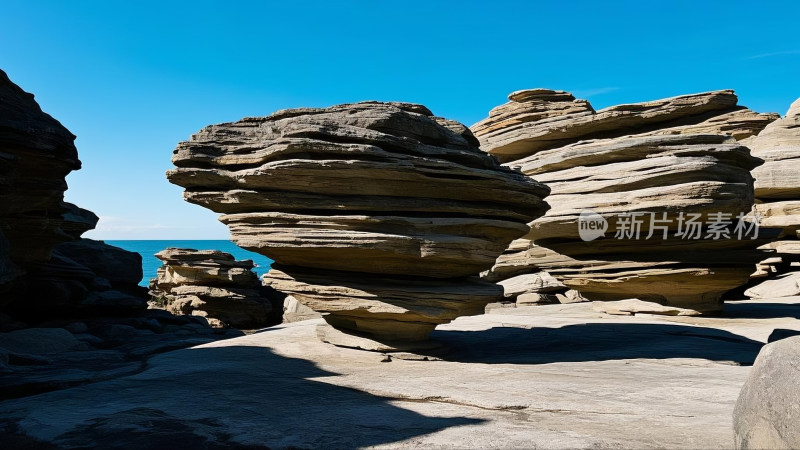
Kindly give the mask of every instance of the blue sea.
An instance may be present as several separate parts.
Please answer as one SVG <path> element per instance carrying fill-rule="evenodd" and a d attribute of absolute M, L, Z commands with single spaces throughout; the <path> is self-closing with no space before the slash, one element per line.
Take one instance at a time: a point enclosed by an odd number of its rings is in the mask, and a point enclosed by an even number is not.
<path fill-rule="evenodd" d="M 169 247 L 174 247 L 201 250 L 219 250 L 230 253 L 238 260 L 248 259 L 253 260 L 256 265 L 255 270 L 259 278 L 268 271 L 273 261 L 265 256 L 245 250 L 226 240 L 105 240 L 108 244 L 141 254 L 144 276 L 139 285 L 148 287 L 150 279 L 156 277 L 156 271 L 163 263 L 153 255 Z"/>

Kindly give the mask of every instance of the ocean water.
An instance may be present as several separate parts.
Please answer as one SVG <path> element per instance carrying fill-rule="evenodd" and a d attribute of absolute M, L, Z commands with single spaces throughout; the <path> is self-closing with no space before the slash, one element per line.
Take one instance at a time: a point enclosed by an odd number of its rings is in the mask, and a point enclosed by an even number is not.
<path fill-rule="evenodd" d="M 169 247 L 174 247 L 201 250 L 218 250 L 230 253 L 238 260 L 248 259 L 253 260 L 256 265 L 254 269 L 259 278 L 269 270 L 272 260 L 262 255 L 245 250 L 226 240 L 105 240 L 108 244 L 142 254 L 143 280 L 138 284 L 148 287 L 150 279 L 155 277 L 157 269 L 163 263 L 153 255 Z"/>

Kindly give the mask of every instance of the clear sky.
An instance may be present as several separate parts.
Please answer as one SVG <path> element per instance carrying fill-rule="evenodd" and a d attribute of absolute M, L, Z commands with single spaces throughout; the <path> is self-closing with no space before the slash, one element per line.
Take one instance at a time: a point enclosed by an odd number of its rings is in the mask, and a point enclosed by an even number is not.
<path fill-rule="evenodd" d="M 761 112 L 784 112 L 800 92 L 800 2 L 733 1 L 647 2 L 568 1 L 533 2 L 407 1 L 400 2 L 268 1 L 63 1 L 3 0 L 0 15 L 0 67 L 22 88 L 35 94 L 41 106 L 74 133 L 84 169 L 70 175 L 66 199 L 101 215 L 99 227 L 85 236 L 100 239 L 227 239 L 228 231 L 209 210 L 183 202 L 180 188 L 165 181 L 173 147 L 205 125 L 260 115 L 291 107 L 318 106 L 372 99 L 423 103 L 437 114 L 472 125 L 514 90 L 537 87 L 563 89 L 590 100 L 595 108 L 730 87 L 738 92 L 741 103 Z"/>

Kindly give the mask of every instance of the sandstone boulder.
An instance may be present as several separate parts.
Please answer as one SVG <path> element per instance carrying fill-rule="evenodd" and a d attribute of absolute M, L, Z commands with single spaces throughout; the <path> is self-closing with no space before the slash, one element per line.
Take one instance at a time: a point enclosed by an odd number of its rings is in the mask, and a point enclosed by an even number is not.
<path fill-rule="evenodd" d="M 284 300 L 283 309 L 283 323 L 290 323 L 313 319 L 317 319 L 322 317 L 321 315 L 310 308 L 301 303 L 294 297 L 288 294 Z"/>
<path fill-rule="evenodd" d="M 751 288 L 745 291 L 745 295 L 751 298 L 764 298 L 787 297 L 800 295 L 800 272 L 789 272 L 781 275 L 773 279 L 766 280 Z"/>
<path fill-rule="evenodd" d="M 211 126 L 178 145 L 172 160 L 178 168 L 167 173 L 170 181 L 186 188 L 185 199 L 224 214 L 220 219 L 229 226 L 235 244 L 271 257 L 277 264 L 265 281 L 317 311 L 326 313 L 326 321 L 341 329 L 383 339 L 422 340 L 436 326 L 461 315 L 479 313 L 487 301 L 503 295 L 500 287 L 464 279 L 491 267 L 510 242 L 528 232 L 527 222 L 544 213 L 548 207 L 543 201 L 549 189 L 514 170 L 499 166 L 493 157 L 478 150 L 478 141 L 463 124 L 434 116 L 425 106 L 402 103 L 363 102 L 321 109 L 307 108 L 280 111 L 270 116 Z"/>
<path fill-rule="evenodd" d="M 800 336 L 795 336 L 773 342 L 763 347 L 753 366 L 737 401 L 733 416 L 736 447 L 740 449 L 785 449 L 800 448 L 800 386 L 798 382 L 800 378 Z"/>

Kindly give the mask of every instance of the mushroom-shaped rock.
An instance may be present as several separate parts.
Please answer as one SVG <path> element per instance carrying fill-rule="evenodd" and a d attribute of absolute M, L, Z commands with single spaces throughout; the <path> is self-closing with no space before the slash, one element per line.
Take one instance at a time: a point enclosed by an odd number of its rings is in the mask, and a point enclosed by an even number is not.
<path fill-rule="evenodd" d="M 547 187 L 513 169 L 500 166 L 493 157 L 481 151 L 470 130 L 459 123 L 434 116 L 425 106 L 403 103 L 364 102 L 330 107 L 284 110 L 268 116 L 206 127 L 176 148 L 172 162 L 178 167 L 167 174 L 170 181 L 186 188 L 185 199 L 223 214 L 221 221 L 229 226 L 234 243 L 275 260 L 274 270 L 264 276 L 267 283 L 317 311 L 326 313 L 325 320 L 339 329 L 368 335 L 379 340 L 415 341 L 424 339 L 435 326 L 463 315 L 479 313 L 485 304 L 502 296 L 502 288 L 469 278 L 490 267 L 511 241 L 528 233 L 527 223 L 543 214 L 549 206 L 542 199 L 550 192 Z"/>

